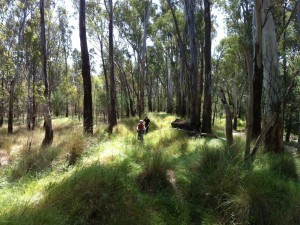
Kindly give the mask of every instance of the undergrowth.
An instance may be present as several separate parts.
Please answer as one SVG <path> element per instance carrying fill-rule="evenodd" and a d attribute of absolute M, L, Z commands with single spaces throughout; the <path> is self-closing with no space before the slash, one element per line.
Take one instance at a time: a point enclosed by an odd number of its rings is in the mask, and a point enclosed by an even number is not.
<path fill-rule="evenodd" d="M 1 168 L 0 179 L 0 224 L 31 225 L 40 224 L 47 225 L 60 224 L 64 225 L 105 224 L 109 225 L 128 224 L 162 225 L 213 224 L 238 224 L 243 225 L 270 224 L 299 225 L 300 196 L 299 175 L 297 168 L 300 160 L 290 153 L 281 155 L 259 154 L 252 165 L 246 165 L 243 161 L 244 137 L 235 137 L 235 144 L 229 148 L 223 139 L 190 137 L 183 131 L 172 129 L 169 125 L 176 117 L 163 113 L 149 113 L 151 122 L 149 133 L 145 135 L 143 143 L 137 140 L 135 128 L 139 118 L 122 119 L 111 134 L 106 133 L 106 124 L 99 124 L 93 137 L 82 136 L 82 127 L 80 123 L 65 119 L 54 119 L 54 144 L 49 148 L 40 148 L 41 129 L 31 134 L 35 142 L 29 147 L 26 143 L 26 133 L 21 130 L 11 139 L 22 146 L 18 152 L 11 153 L 11 164 Z M 14 141 L 0 139 L 1 146 L 14 147 Z M 221 133 L 222 125 L 216 124 L 214 129 Z"/>

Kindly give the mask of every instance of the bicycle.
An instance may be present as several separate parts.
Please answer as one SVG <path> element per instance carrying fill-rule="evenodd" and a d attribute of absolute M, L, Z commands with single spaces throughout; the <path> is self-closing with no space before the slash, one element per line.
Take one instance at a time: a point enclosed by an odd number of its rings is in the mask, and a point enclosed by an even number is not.
<path fill-rule="evenodd" d="M 138 140 L 143 141 L 144 130 L 138 130 Z"/>

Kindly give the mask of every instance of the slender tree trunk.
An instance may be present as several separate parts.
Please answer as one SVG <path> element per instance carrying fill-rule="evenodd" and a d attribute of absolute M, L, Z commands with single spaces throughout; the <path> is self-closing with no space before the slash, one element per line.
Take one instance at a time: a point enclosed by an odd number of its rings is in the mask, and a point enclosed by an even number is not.
<path fill-rule="evenodd" d="M 32 117 L 31 115 L 32 119 L 32 125 L 31 129 L 34 130 L 36 125 L 37 109 L 37 104 L 35 100 L 35 91 L 36 75 L 36 67 L 34 63 L 33 68 L 33 77 L 32 94 Z"/>
<path fill-rule="evenodd" d="M 4 79 L 2 76 L 1 81 L 1 92 L 2 92 L 0 100 L 0 127 L 3 127 L 4 120 L 3 116 L 5 115 L 3 115 L 4 113 L 3 98 L 4 97 L 2 97 L 4 93 Z"/>
<path fill-rule="evenodd" d="M 230 147 L 233 143 L 233 138 L 232 127 L 232 123 L 231 112 L 225 96 L 224 90 L 222 88 L 220 91 L 220 97 L 221 101 L 223 104 L 226 114 L 226 137 L 227 143 Z"/>
<path fill-rule="evenodd" d="M 104 37 L 102 35 L 101 38 L 99 36 L 100 44 L 101 56 L 103 71 L 105 79 L 105 83 L 106 99 L 108 103 L 110 98 L 109 95 L 109 86 L 108 81 L 107 68 L 105 62 L 103 48 L 103 41 Z M 110 114 L 109 111 L 109 103 L 107 106 L 106 112 L 107 110 L 108 118 Z M 108 120 L 109 122 L 109 117 Z"/>
<path fill-rule="evenodd" d="M 31 70 L 29 74 L 28 72 L 27 83 L 27 100 L 26 105 L 27 103 L 26 112 L 27 117 L 26 120 L 26 124 L 27 130 L 31 130 L 31 114 L 32 116 L 31 110 L 32 112 L 31 107 L 32 105 L 31 98 L 32 100 L 31 95 L 31 74 L 33 71 Z"/>
<path fill-rule="evenodd" d="M 204 0 L 205 20 L 205 56 L 204 54 L 205 60 L 205 73 L 204 94 L 203 112 L 202 121 L 202 132 L 205 133 L 212 133 L 211 125 L 212 103 L 212 88 L 211 67 L 211 4 L 210 0 Z"/>
<path fill-rule="evenodd" d="M 45 88 L 44 93 L 45 101 L 43 104 L 44 123 L 45 127 L 45 136 L 42 143 L 42 146 L 47 146 L 52 144 L 53 140 L 52 120 L 51 119 L 49 93 L 48 87 L 47 68 L 47 62 L 46 41 L 45 30 L 44 9 L 44 0 L 40 0 L 40 11 L 41 19 L 40 23 L 41 27 L 41 37 L 42 57 L 42 74 Z"/>
<path fill-rule="evenodd" d="M 110 118 L 109 125 L 109 132 L 112 133 L 113 128 L 116 124 L 117 126 L 116 98 L 115 78 L 114 71 L 114 58 L 113 51 L 114 53 L 113 47 L 114 49 L 113 42 L 113 5 L 112 0 L 108 0 L 109 6 L 109 52 L 110 72 L 110 115 L 109 120 Z"/>
<path fill-rule="evenodd" d="M 173 85 L 171 77 L 172 71 L 171 58 L 170 51 L 168 51 L 167 55 L 166 53 L 167 69 L 167 113 L 172 113 L 173 111 Z"/>
<path fill-rule="evenodd" d="M 84 133 L 92 135 L 93 133 L 93 119 L 92 98 L 92 89 L 90 71 L 90 65 L 88 48 L 87 44 L 86 31 L 86 24 L 85 26 L 86 21 L 85 17 L 86 5 L 85 0 L 80 0 L 79 19 L 79 23 L 80 41 L 81 47 L 82 69 L 83 87 L 84 91 L 83 112 L 83 117 Z"/>

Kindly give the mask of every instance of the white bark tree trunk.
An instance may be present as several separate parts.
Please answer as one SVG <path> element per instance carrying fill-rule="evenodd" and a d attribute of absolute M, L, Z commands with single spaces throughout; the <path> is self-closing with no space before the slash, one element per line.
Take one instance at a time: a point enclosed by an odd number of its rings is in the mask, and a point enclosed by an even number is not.
<path fill-rule="evenodd" d="M 262 3 L 262 19 L 263 25 L 262 36 L 263 50 L 262 48 L 263 58 L 263 65 L 264 80 L 263 85 L 265 90 L 265 94 L 264 121 L 263 120 L 264 125 L 268 123 L 275 113 L 278 113 L 278 116 L 274 124 L 267 133 L 264 142 L 265 148 L 267 151 L 278 152 L 283 152 L 283 134 L 282 111 L 282 101 L 281 84 L 279 66 L 279 62 L 277 44 L 274 21 L 272 14 L 270 10 L 270 4 L 269 0 L 264 0 Z"/>

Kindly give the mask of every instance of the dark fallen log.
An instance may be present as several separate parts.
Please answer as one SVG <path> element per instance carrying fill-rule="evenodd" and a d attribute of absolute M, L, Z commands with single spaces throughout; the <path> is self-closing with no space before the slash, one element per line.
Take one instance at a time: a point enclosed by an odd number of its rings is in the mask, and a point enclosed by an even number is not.
<path fill-rule="evenodd" d="M 184 129 L 182 130 L 193 131 L 197 131 L 197 130 L 194 126 L 189 123 L 188 123 L 185 121 L 178 119 L 177 119 L 171 123 L 171 125 L 173 128 Z"/>
<path fill-rule="evenodd" d="M 217 138 L 217 136 L 213 134 L 201 133 L 197 128 L 197 127 L 185 121 L 178 119 L 177 119 L 171 123 L 171 125 L 174 129 L 175 128 L 187 131 L 189 136 L 199 136 L 204 137 Z"/>

